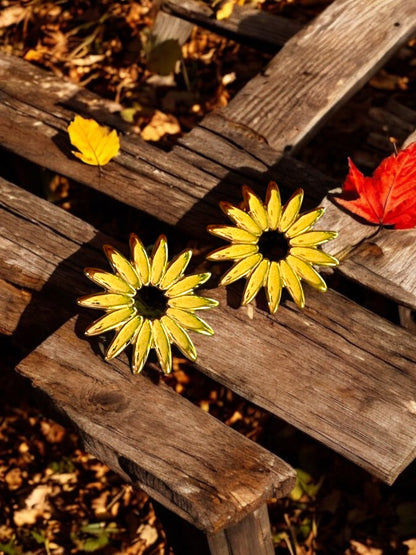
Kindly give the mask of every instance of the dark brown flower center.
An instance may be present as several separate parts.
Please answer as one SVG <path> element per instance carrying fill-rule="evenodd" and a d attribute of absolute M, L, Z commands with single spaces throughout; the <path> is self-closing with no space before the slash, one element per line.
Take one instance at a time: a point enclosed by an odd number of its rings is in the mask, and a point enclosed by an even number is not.
<path fill-rule="evenodd" d="M 167 298 L 163 292 L 155 286 L 150 285 L 148 286 L 144 286 L 137 290 L 135 298 L 135 306 L 139 314 L 148 319 L 152 320 L 161 318 L 167 310 Z"/>
<path fill-rule="evenodd" d="M 288 241 L 282 233 L 275 231 L 269 231 L 263 233 L 258 242 L 259 251 L 263 256 L 271 261 L 279 261 L 283 259 L 288 255 L 289 251 L 289 245 Z"/>

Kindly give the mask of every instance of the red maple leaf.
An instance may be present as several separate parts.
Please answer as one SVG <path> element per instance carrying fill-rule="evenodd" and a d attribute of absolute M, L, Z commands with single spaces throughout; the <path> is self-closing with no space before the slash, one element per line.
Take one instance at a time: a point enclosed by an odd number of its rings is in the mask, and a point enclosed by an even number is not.
<path fill-rule="evenodd" d="M 373 173 L 372 177 L 365 177 L 349 159 L 349 173 L 344 183 L 341 195 L 334 198 L 335 202 L 342 206 L 347 210 L 371 223 L 381 226 L 392 226 L 396 229 L 408 229 L 416 226 L 416 141 L 405 149 L 384 159 Z"/>

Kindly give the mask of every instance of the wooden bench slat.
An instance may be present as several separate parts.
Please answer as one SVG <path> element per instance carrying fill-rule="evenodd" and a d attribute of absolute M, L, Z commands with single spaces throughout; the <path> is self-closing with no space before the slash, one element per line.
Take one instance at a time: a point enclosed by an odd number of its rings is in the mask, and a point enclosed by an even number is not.
<path fill-rule="evenodd" d="M 301 28 L 299 24 L 286 18 L 266 13 L 252 7 L 235 5 L 232 14 L 224 20 L 217 20 L 213 10 L 206 4 L 197 0 L 164 0 L 162 4 L 161 9 L 171 14 L 238 41 L 247 43 L 251 46 L 273 51 L 280 47 Z"/>
<path fill-rule="evenodd" d="M 282 179 L 289 188 L 295 189 L 301 185 L 304 189 L 311 206 L 323 205 L 327 210 L 315 229 L 329 229 L 338 231 L 339 236 L 325 247 L 326 251 L 341 258 L 343 263 L 335 270 L 352 280 L 360 283 L 388 298 L 416 310 L 416 275 L 413 270 L 415 255 L 416 229 L 400 231 L 383 230 L 377 237 L 371 238 L 374 233 L 374 226 L 363 224 L 336 206 L 327 197 L 322 200 L 322 190 L 334 189 L 338 184 L 315 170 L 299 165 L 299 171 L 309 176 L 309 183 L 299 179 L 295 171 L 292 175 L 286 173 L 286 168 L 293 172 L 292 160 L 284 156 L 276 163 L 272 162 L 276 152 L 251 136 L 249 132 L 232 124 L 225 130 L 228 121 L 222 118 L 222 114 L 217 114 L 205 119 L 203 123 L 182 140 L 180 146 L 174 148 L 175 153 L 211 174 L 215 173 L 220 179 L 225 178 L 228 172 L 234 170 L 234 165 L 243 166 L 248 176 L 252 168 L 257 168 L 261 161 L 266 168 L 269 163 L 271 168 L 258 178 L 263 184 L 263 192 L 259 193 L 264 196 L 268 179 L 274 179 L 280 184 Z M 216 140 L 216 147 L 213 154 L 206 154 L 204 145 L 213 143 L 212 138 L 215 134 Z M 246 183 L 250 180 L 242 178 L 241 183 Z M 254 189 L 259 191 L 259 186 L 255 183 Z M 356 252 L 355 245 L 361 245 Z M 220 135 L 224 131 L 227 137 Z M 228 168 L 223 166 L 228 162 Z M 365 241 L 370 238 L 370 243 Z"/>
<path fill-rule="evenodd" d="M 56 321 L 50 317 L 52 311 L 59 313 L 60 322 L 77 311 L 75 299 L 88 286 L 81 268 L 92 263 L 100 266 L 104 262 L 101 247 L 108 239 L 80 219 L 0 179 L 0 202 L 2 206 L 0 221 L 0 275 L 9 281 L 0 280 L 0 303 L 5 304 L 0 326 L 3 334 L 17 332 L 14 339 L 32 343 L 37 328 L 45 326 L 45 333 L 53 335 L 18 366 L 40 389 L 53 397 L 59 410 L 63 411 L 77 427 L 88 449 L 127 478 L 141 484 L 148 493 L 205 531 L 212 533 L 239 519 L 264 503 L 267 498 L 288 493 L 293 485 L 295 474 L 284 462 L 209 416 L 180 397 L 162 383 L 156 385 L 148 378 L 134 379 L 125 363 L 107 364 L 93 352 L 87 341 L 78 339 L 73 320 L 54 333 Z M 169 437 L 175 438 L 167 453 L 163 449 Z M 20 292 L 13 284 L 32 290 L 33 294 L 25 290 Z M 146 440 L 146 463 L 143 456 L 143 444 Z M 128 437 L 116 435 L 122 428 Z M 119 424 L 125 420 L 131 422 L 130 426 Z M 117 454 L 125 458 L 122 466 Z M 166 422 L 173 428 L 166 430 Z M 12 301 L 12 310 L 6 305 Z M 31 312 L 30 323 L 26 316 Z M 230 445 L 236 450 L 230 453 Z"/>
<path fill-rule="evenodd" d="M 86 111 L 90 105 L 94 106 L 94 99 L 88 91 L 63 86 L 62 99 L 58 88 L 59 80 L 17 58 L 0 54 L 0 78 L 2 82 L 0 93 L 0 143 L 9 150 L 33 162 L 92 187 L 159 218 L 188 232 L 206 237 L 205 225 L 218 219 L 218 201 L 222 199 L 221 190 L 217 194 L 218 178 L 173 153 L 165 153 L 136 137 L 122 137 L 122 153 L 113 161 L 101 169 L 101 177 L 96 167 L 87 167 L 72 156 L 66 129 L 74 110 L 81 105 Z M 318 185 L 317 172 L 305 171 L 304 166 L 295 161 L 288 160 L 281 168 L 280 181 L 294 184 L 300 180 L 311 190 Z M 270 148 L 264 153 L 265 161 L 256 153 L 253 157 L 238 148 L 234 148 L 234 158 L 238 159 L 238 153 L 242 154 L 241 162 L 248 157 L 247 166 L 252 165 L 255 174 L 260 175 L 267 170 L 272 156 L 277 156 Z M 245 171 L 228 176 L 225 186 L 231 198 L 239 198 Z M 159 200 L 169 191 L 170 201 L 161 213 Z M 215 152 L 215 142 L 211 133 L 211 141 L 206 148 Z M 103 103 L 97 102 L 101 109 L 86 115 L 101 114 Z M 104 123 L 114 123 L 113 119 L 107 115 Z M 26 77 L 23 71 L 27 66 L 29 71 Z M 225 174 L 229 172 L 225 164 Z M 78 100 L 72 101 L 69 95 Z M 34 95 L 34 89 L 40 93 Z"/>
<path fill-rule="evenodd" d="M 295 473 L 286 463 L 178 395 L 162 381 L 155 383 L 151 376 L 133 376 L 127 364 L 117 360 L 110 364 L 104 362 L 79 335 L 86 318 L 81 325 L 73 319 L 59 329 L 18 365 L 18 372 L 30 379 L 34 387 L 49 396 L 55 409 L 77 429 L 87 450 L 106 463 L 124 478 L 143 489 L 154 498 L 199 528 L 209 533 L 214 533 L 239 520 L 265 503 L 268 498 L 286 495 L 294 485 Z"/>
<path fill-rule="evenodd" d="M 61 92 L 58 87 L 59 80 L 20 60 L 0 55 L 0 71 L 5 76 L 15 67 L 15 72 L 5 82 L 2 94 L 16 94 L 17 98 L 5 97 L 10 105 L 0 105 L 0 141 L 10 149 L 55 171 L 62 173 L 118 198 L 188 232 L 207 238 L 205 226 L 219 219 L 218 200 L 239 200 L 241 183 L 247 183 L 259 190 L 256 181 L 266 183 L 270 177 L 293 190 L 301 184 L 305 188 L 310 206 L 317 205 L 325 191 L 336 186 L 334 181 L 290 158 L 282 158 L 251 130 L 227 119 L 220 112 L 205 118 L 201 126 L 194 129 L 172 153 L 166 154 L 136 138 L 123 138 L 124 153 L 103 169 L 100 178 L 97 169 L 86 166 L 69 157 L 70 148 L 65 129 L 70 116 L 62 104 L 74 106 L 102 106 L 88 91 L 81 91 L 72 85 L 63 86 Z M 414 231 L 408 233 L 409 241 L 403 242 L 395 235 L 390 236 L 389 257 L 348 260 L 339 268 L 342 273 L 409 307 L 415 307 L 414 275 L 411 264 L 404 267 L 399 261 L 407 258 Z M 330 243 L 328 250 L 336 254 L 348 251 L 373 233 L 373 227 L 360 224 L 329 202 L 324 201 L 327 211 L 320 225 L 340 232 L 338 239 Z M 161 213 L 159 200 L 168 192 L 170 200 Z M 34 83 L 45 94 L 33 95 L 29 80 Z M 22 132 L 16 133 L 16 124 L 20 124 Z M 71 96 L 78 99 L 74 105 Z M 25 76 L 24 68 L 30 72 Z"/>
<path fill-rule="evenodd" d="M 354 249 L 349 257 L 343 260 L 337 271 L 351 280 L 369 288 L 396 302 L 411 309 L 416 311 L 416 229 L 402 230 L 391 230 L 383 229 L 380 234 Z M 326 251 L 332 251 L 337 248 L 335 245 Z"/>
<path fill-rule="evenodd" d="M 414 33 L 416 26 L 416 4 L 407 0 L 379 0 L 372 2 L 365 0 L 335 0 L 324 12 L 286 43 L 282 50 L 276 55 L 263 72 L 251 80 L 223 110 L 227 118 L 247 126 L 267 139 L 268 143 L 279 152 L 296 149 L 305 141 L 341 102 L 347 100 L 384 62 L 396 48 Z"/>
<path fill-rule="evenodd" d="M 259 405 L 291 423 L 390 483 L 415 456 L 416 440 L 413 431 L 416 421 L 415 399 L 416 383 L 416 346 L 413 338 L 408 332 L 368 312 L 349 300 L 331 291 L 324 296 L 307 289 L 307 309 L 300 311 L 289 301 L 279 308 L 277 317 L 255 308 L 253 321 L 247 314 L 247 308 L 234 309 L 229 306 L 224 290 L 209 291 L 221 301 L 221 310 L 215 310 L 208 316 L 216 334 L 211 338 L 195 339 L 199 355 L 197 363 L 202 371 Z M 11 222 L 12 229 L 2 230 L 0 242 L 1 278 L 22 285 L 26 271 L 32 283 L 34 273 L 61 288 L 59 299 L 64 303 L 82 293 L 81 268 L 87 264 L 88 257 L 95 257 L 99 254 L 87 245 L 71 244 L 69 238 L 63 251 L 66 257 L 59 265 L 52 279 L 44 269 L 54 264 L 64 239 L 60 234 L 55 238 L 51 228 L 34 224 L 32 230 L 27 229 L 28 238 L 17 232 L 21 227 L 18 220 Z M 11 212 L 13 206 L 21 206 L 20 211 L 28 210 L 26 221 L 33 217 L 33 204 L 43 205 L 47 201 L 20 202 L 20 198 L 31 194 L 9 186 L 9 193 L 2 187 L 3 206 L 0 222 L 5 222 L 4 213 Z M 45 244 L 44 254 L 29 259 L 34 235 L 39 249 Z M 79 221 L 77 234 L 90 237 L 94 230 L 85 223 Z M 60 213 L 59 219 L 72 221 L 74 217 L 55 207 Z M 59 279 L 61 273 L 73 277 L 73 281 Z M 8 256 L 11 249 L 15 251 L 14 258 L 9 263 Z M 25 260 L 31 260 L 31 268 L 26 269 Z M 53 297 L 48 303 L 56 304 Z"/>
<path fill-rule="evenodd" d="M 414 337 L 399 327 L 393 325 L 332 292 L 326 293 L 324 300 L 308 290 L 307 295 L 307 308 L 301 313 L 291 305 L 280 306 L 278 317 L 274 318 L 256 310 L 251 322 L 244 308 L 236 310 L 225 306 L 226 296 L 218 293 L 222 310 L 213 314 L 210 321 L 216 333 L 210 345 L 205 345 L 197 338 L 195 343 L 204 366 L 203 371 L 213 378 L 317 439 L 390 484 L 416 456 L 416 442 L 413 432 L 416 421 L 416 349 Z"/>

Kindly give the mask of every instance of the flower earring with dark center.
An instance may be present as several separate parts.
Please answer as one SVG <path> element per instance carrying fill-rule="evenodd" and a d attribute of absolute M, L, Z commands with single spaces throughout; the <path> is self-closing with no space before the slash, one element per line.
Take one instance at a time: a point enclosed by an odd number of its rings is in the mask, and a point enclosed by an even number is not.
<path fill-rule="evenodd" d="M 105 359 L 109 360 L 121 353 L 129 344 L 133 344 L 132 368 L 134 373 L 140 373 L 147 359 L 151 348 L 155 349 L 162 371 L 170 374 L 172 367 L 171 343 L 175 344 L 186 357 L 193 361 L 197 358 L 195 347 L 187 331 L 208 335 L 214 334 L 212 328 L 194 313 L 198 310 L 211 308 L 218 305 L 218 301 L 194 294 L 194 289 L 207 281 L 211 273 L 203 273 L 184 276 L 184 272 L 190 261 L 192 254 L 192 250 L 185 250 L 168 264 L 168 251 L 166 238 L 162 235 L 158 238 L 150 258 L 138 237 L 133 233 L 130 238 L 131 261 L 127 260 L 124 256 L 111 246 L 105 244 L 104 251 L 115 273 L 93 268 L 85 268 L 85 274 L 95 283 L 103 288 L 104 292 L 87 295 L 77 300 L 79 304 L 86 307 L 104 310 L 106 314 L 97 320 L 86 329 L 85 335 L 93 336 L 115 329 L 115 334 L 106 352 Z"/>
<path fill-rule="evenodd" d="M 336 258 L 317 248 L 338 235 L 336 231 L 310 231 L 316 222 L 322 217 L 325 208 L 319 208 L 299 215 L 303 197 L 303 189 L 297 190 L 282 208 L 279 189 L 275 182 L 270 182 L 267 189 L 266 200 L 264 204 L 249 187 L 243 186 L 243 202 L 240 208 L 227 202 L 220 202 L 220 208 L 236 226 L 220 225 L 208 225 L 208 232 L 228 241 L 232 244 L 217 249 L 208 255 L 208 259 L 214 261 L 235 261 L 234 265 L 221 277 L 220 285 L 227 285 L 243 277 L 247 278 L 242 300 L 243 306 L 253 300 L 261 288 L 265 288 L 269 311 L 274 314 L 279 306 L 283 286 L 287 289 L 297 305 L 302 308 L 306 305 L 301 279 L 322 292 L 328 288 L 314 266 L 334 266 L 339 263 Z"/>

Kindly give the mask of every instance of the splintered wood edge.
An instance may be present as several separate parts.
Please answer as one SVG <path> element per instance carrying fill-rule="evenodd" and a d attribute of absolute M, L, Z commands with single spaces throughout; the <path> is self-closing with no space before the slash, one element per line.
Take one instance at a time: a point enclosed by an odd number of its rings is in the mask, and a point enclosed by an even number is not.
<path fill-rule="evenodd" d="M 106 363 L 92 351 L 88 341 L 77 337 L 76 321 L 73 319 L 64 325 L 18 365 L 17 371 L 31 380 L 34 387 L 48 396 L 55 411 L 75 426 L 89 451 L 117 472 L 160 502 L 206 532 L 213 533 L 239 520 L 259 507 L 272 497 L 281 497 L 289 493 L 295 482 L 295 471 L 285 462 L 192 404 L 164 384 L 161 379 L 158 384 L 149 375 L 132 376 L 127 364 L 120 362 Z"/>

